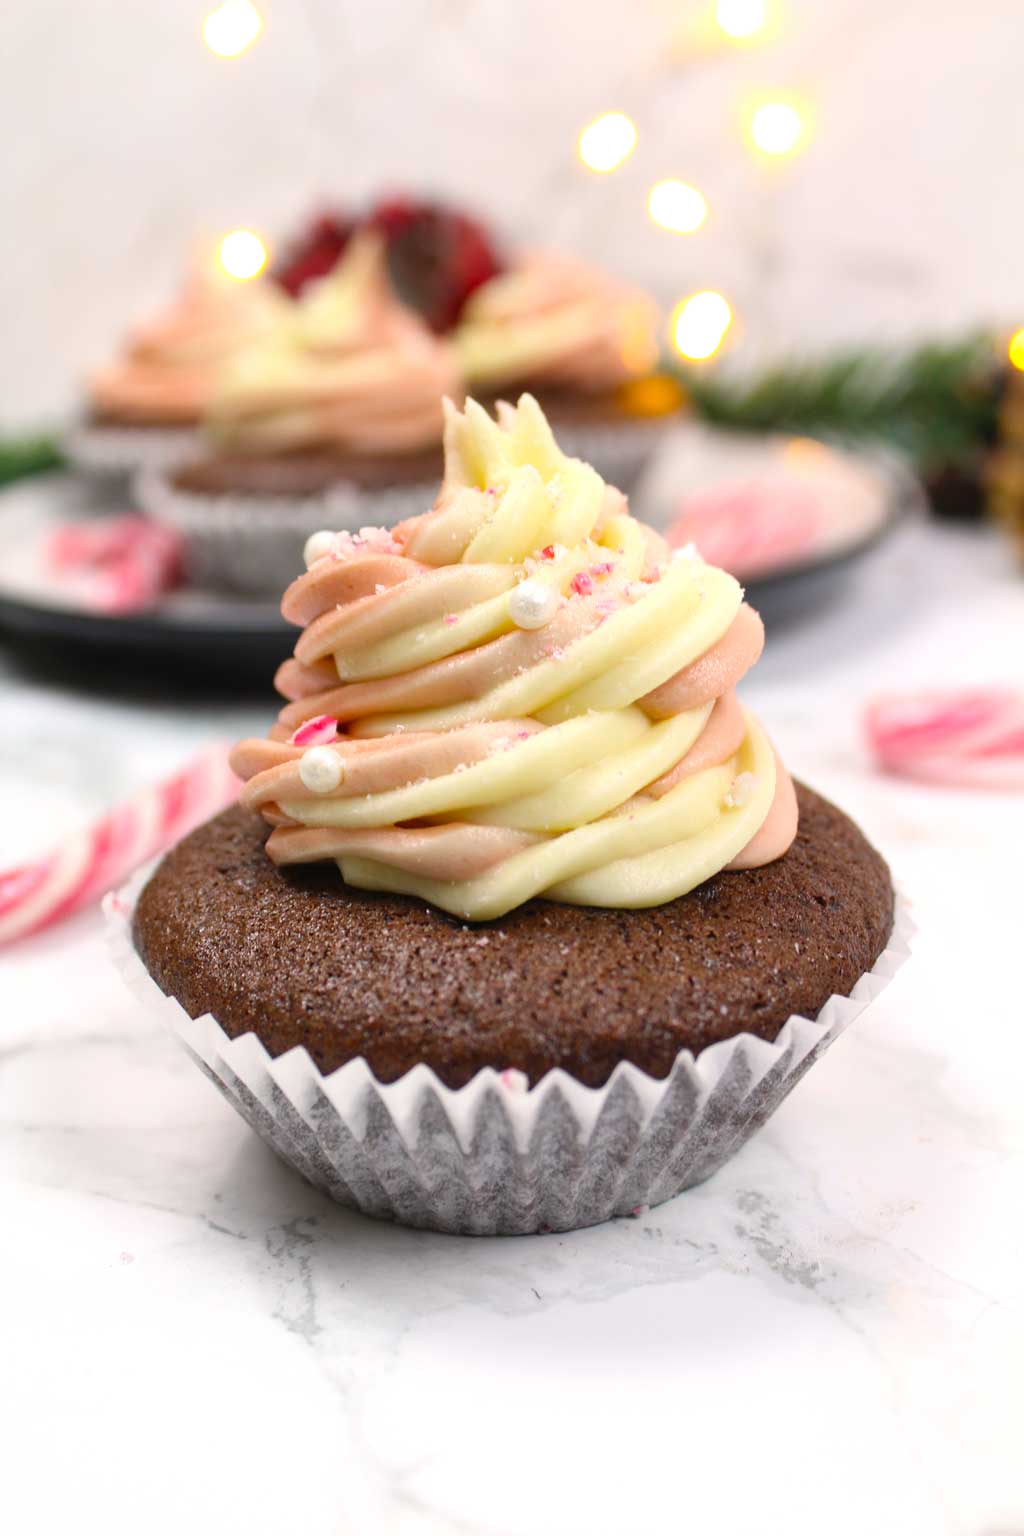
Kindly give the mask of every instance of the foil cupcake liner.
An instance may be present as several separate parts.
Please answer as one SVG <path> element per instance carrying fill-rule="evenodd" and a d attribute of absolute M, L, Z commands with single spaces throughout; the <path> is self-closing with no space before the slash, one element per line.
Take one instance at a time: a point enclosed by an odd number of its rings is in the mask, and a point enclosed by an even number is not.
<path fill-rule="evenodd" d="M 177 490 L 166 471 L 145 470 L 135 479 L 136 502 L 147 515 L 182 534 L 186 575 L 193 584 L 257 595 L 279 594 L 303 568 L 302 553 L 306 538 L 322 529 L 354 531 L 368 525 L 390 525 L 430 508 L 436 495 L 437 483 L 415 483 L 367 491 L 342 481 L 319 494 L 302 497 L 259 497 L 236 495 L 205 495 Z"/>
<path fill-rule="evenodd" d="M 832 996 L 814 1021 L 794 1014 L 771 1043 L 744 1033 L 694 1054 L 682 1051 L 665 1079 L 658 1080 L 623 1062 L 600 1090 L 586 1087 L 559 1068 L 528 1089 L 524 1073 L 483 1069 L 458 1091 L 448 1088 L 423 1064 L 391 1083 L 381 1084 L 361 1057 L 324 1076 L 302 1046 L 273 1059 L 253 1033 L 231 1039 L 210 1013 L 194 1019 L 151 978 L 133 944 L 130 920 L 145 877 L 139 877 L 108 905 L 110 951 L 121 976 L 142 1007 L 160 1017 L 238 1112 L 275 1151 L 320 1191 L 370 1216 L 449 1233 L 479 1235 L 520 1234 L 578 1229 L 662 1203 L 713 1174 L 760 1128 L 815 1061 L 876 997 L 907 958 L 914 929 L 906 901 L 898 892 L 894 928 L 884 951 L 847 997 Z"/>
<path fill-rule="evenodd" d="M 114 425 L 97 425 L 81 423 L 66 431 L 62 440 L 62 449 L 69 464 L 77 471 L 92 478 L 128 482 L 138 471 L 168 469 L 194 455 L 199 439 L 196 429 L 154 427 L 120 428 Z"/>
<path fill-rule="evenodd" d="M 567 454 L 592 465 L 605 480 L 626 493 L 632 490 L 653 455 L 664 441 L 670 426 L 678 420 L 674 415 L 633 419 L 621 418 L 604 422 L 560 422 L 556 418 L 552 425 L 559 447 Z"/>

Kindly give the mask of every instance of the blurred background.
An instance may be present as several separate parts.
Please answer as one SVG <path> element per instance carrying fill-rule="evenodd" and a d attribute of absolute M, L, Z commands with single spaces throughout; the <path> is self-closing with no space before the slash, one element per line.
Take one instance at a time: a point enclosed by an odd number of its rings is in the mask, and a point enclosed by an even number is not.
<path fill-rule="evenodd" d="M 236 226 L 254 231 L 273 248 L 317 209 L 407 187 L 457 200 L 512 241 L 566 246 L 648 286 L 667 307 L 696 290 L 720 291 L 734 311 L 729 363 L 753 365 L 782 350 L 952 334 L 981 322 L 1012 329 L 1024 319 L 1021 286 L 1024 13 L 1018 0 L 829 0 L 635 0 L 627 7 L 598 0 L 290 0 L 227 0 L 203 32 L 208 8 L 184 0 L 15 2 L 0 15 L 6 178 L 0 423 L 33 425 L 75 404 L 81 372 L 101 362 L 126 325 L 177 288 L 186 262 Z M 581 130 L 610 111 L 629 115 L 636 142 L 613 171 L 588 171 L 578 152 Z M 707 216 L 692 234 L 659 228 L 648 209 L 652 187 L 677 179 L 703 198 Z M 662 216 L 691 225 L 701 209 L 688 194 L 667 194 Z M 785 111 L 762 119 L 763 149 L 750 137 L 753 113 L 776 102 L 797 115 L 795 138 Z M 593 150 L 600 164 L 627 148 L 614 129 Z"/>

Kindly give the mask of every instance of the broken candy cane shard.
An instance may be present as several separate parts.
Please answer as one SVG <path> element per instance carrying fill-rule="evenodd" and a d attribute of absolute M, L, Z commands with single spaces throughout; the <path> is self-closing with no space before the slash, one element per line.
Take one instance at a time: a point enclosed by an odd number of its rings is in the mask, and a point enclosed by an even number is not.
<path fill-rule="evenodd" d="M 68 837 L 57 850 L 16 870 L 0 874 L 0 944 L 9 943 L 51 925 L 97 899 L 127 878 L 134 870 L 235 800 L 240 784 L 229 768 L 227 745 L 219 745 L 198 756 L 180 772 L 150 788 L 103 816 L 94 825 Z"/>

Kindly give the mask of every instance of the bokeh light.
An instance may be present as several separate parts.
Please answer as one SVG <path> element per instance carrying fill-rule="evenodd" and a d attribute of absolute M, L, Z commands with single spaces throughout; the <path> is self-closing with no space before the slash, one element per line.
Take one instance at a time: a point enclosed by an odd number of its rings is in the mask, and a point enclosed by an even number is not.
<path fill-rule="evenodd" d="M 717 0 L 715 8 L 715 18 L 718 28 L 728 37 L 735 40 L 745 40 L 753 38 L 765 29 L 768 19 L 768 9 L 767 0 Z"/>
<path fill-rule="evenodd" d="M 1008 347 L 1008 355 L 1010 363 L 1017 369 L 1024 372 L 1024 326 L 1015 332 L 1011 338 Z"/>
<path fill-rule="evenodd" d="M 652 220 L 662 228 L 675 233 L 688 234 L 699 230 L 706 221 L 708 209 L 704 197 L 696 188 L 677 179 L 666 179 L 655 184 L 651 189 L 648 200 L 648 211 Z"/>
<path fill-rule="evenodd" d="M 720 348 L 733 319 L 731 307 L 722 294 L 712 290 L 705 290 L 693 294 L 679 303 L 672 312 L 670 330 L 673 345 L 684 358 L 694 361 L 702 361 L 712 358 Z"/>
<path fill-rule="evenodd" d="M 240 280 L 246 280 L 256 277 L 266 266 L 268 255 L 264 242 L 254 233 L 246 230 L 236 230 L 223 237 L 218 254 L 221 267 L 231 277 Z"/>
<path fill-rule="evenodd" d="M 262 19 L 256 7 L 248 0 L 223 0 L 222 4 L 206 16 L 203 26 L 203 38 L 210 50 L 222 57 L 236 57 L 252 44 L 262 29 Z"/>
<path fill-rule="evenodd" d="M 761 101 L 752 112 L 749 119 L 749 137 L 755 149 L 765 156 L 780 158 L 794 153 L 806 144 L 810 131 L 810 115 L 807 109 L 791 97 Z"/>
<path fill-rule="evenodd" d="M 580 159 L 591 170 L 601 173 L 613 171 L 621 165 L 632 151 L 637 141 L 637 130 L 632 120 L 623 112 L 607 112 L 591 122 L 580 134 L 578 147 Z"/>

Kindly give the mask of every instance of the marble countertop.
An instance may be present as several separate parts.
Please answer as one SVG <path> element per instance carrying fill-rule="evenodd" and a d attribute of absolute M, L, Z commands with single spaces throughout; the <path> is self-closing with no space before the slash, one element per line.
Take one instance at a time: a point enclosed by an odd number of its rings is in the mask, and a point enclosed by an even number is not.
<path fill-rule="evenodd" d="M 770 631 L 769 651 L 747 690 L 793 769 L 849 809 L 884 851 L 913 900 L 920 931 L 912 961 L 746 1149 L 708 1183 L 643 1216 L 575 1234 L 513 1239 L 453 1239 L 374 1223 L 330 1204 L 273 1157 L 154 1023 L 141 1017 L 107 964 L 95 912 L 0 955 L 0 1213 L 4 1234 L 1 1376 L 7 1416 L 2 1504 L 11 1531 L 336 1536 L 608 1536 L 665 1530 L 798 1536 L 1019 1536 L 1024 1530 L 1024 1311 L 1020 849 L 1024 846 L 1023 799 L 925 788 L 876 776 L 864 757 L 856 726 L 861 701 L 879 687 L 1020 677 L 1024 583 L 994 536 L 910 526 L 853 572 L 833 609 Z M 3 864 L 32 853 L 109 802 L 181 762 L 204 740 L 260 728 L 271 707 L 70 692 L 0 651 L 0 784 L 5 806 Z"/>

